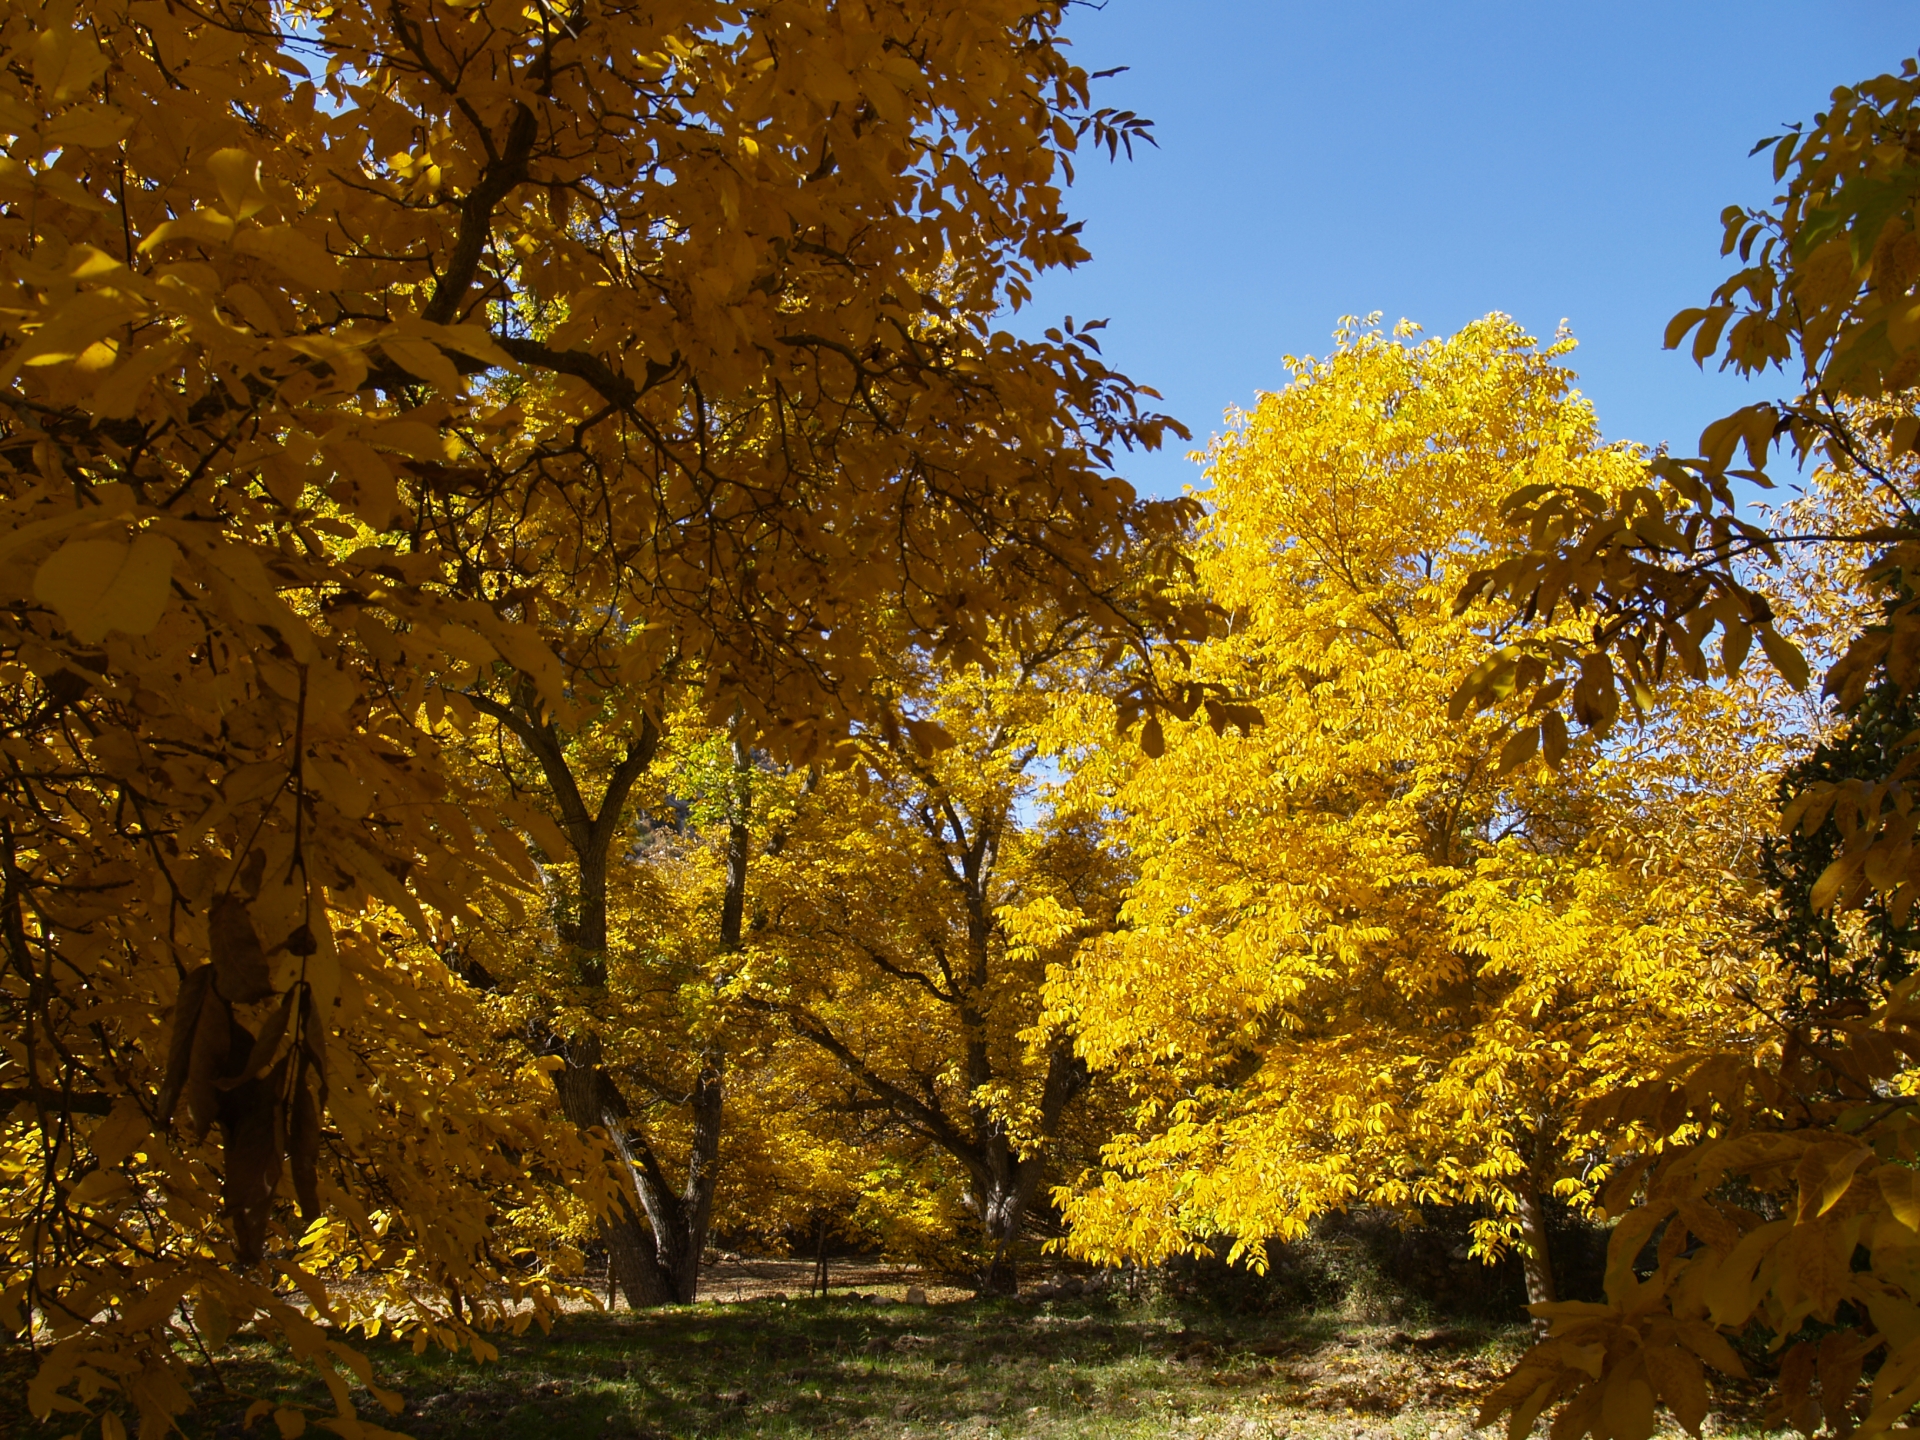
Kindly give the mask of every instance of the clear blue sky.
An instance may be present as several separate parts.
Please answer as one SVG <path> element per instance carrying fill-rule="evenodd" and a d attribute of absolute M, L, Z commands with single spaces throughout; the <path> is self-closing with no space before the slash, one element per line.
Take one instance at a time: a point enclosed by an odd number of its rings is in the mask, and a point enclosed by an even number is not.
<path fill-rule="evenodd" d="M 1108 360 L 1166 396 L 1166 409 L 1193 428 L 1196 446 L 1221 427 L 1222 410 L 1283 383 L 1282 355 L 1324 352 L 1338 316 L 1378 310 L 1440 334 L 1497 308 L 1545 338 L 1564 316 L 1582 343 L 1573 360 L 1606 434 L 1693 451 L 1703 424 L 1743 401 L 1741 384 L 1659 348 L 1666 319 L 1704 298 L 1724 273 L 1717 216 L 1727 203 L 1764 203 L 1774 192 L 1766 157 L 1746 158 L 1752 142 L 1818 110 L 1833 87 L 1892 69 L 1920 46 L 1920 6 L 1888 0 L 1685 0 L 1567 3 L 1218 0 L 1107 0 L 1104 9 L 1074 8 L 1068 29 L 1085 68 L 1132 67 L 1098 86 L 1098 100 L 1154 119 L 1160 148 L 1138 148 L 1133 163 L 1085 159 L 1070 199 L 1095 259 L 1045 282 L 1019 328 L 1105 316 Z M 1126 467 L 1141 487 L 1164 495 L 1199 479 L 1180 446 Z"/>

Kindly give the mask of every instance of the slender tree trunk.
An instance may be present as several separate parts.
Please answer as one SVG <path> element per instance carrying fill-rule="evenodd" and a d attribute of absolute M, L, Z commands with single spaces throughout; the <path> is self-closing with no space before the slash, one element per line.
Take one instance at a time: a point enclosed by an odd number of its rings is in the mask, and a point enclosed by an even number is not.
<path fill-rule="evenodd" d="M 1017 1267 L 1011 1256 L 1011 1248 L 1018 1239 L 1042 1170 L 1037 1156 L 1030 1161 L 1021 1163 L 1003 1180 L 998 1177 L 984 1197 L 983 1219 L 991 1251 L 978 1280 L 979 1292 L 990 1295 L 1015 1295 L 1018 1289 Z"/>
<path fill-rule="evenodd" d="M 671 1270 L 675 1291 L 683 1303 L 691 1303 L 697 1296 L 700 1260 L 706 1244 L 719 1176 L 725 1100 L 726 1054 L 717 1044 L 705 1047 L 690 1103 L 693 1124 L 686 1176 L 680 1199 L 681 1249 Z M 739 738 L 737 725 L 732 747 L 733 768 L 718 951 L 723 955 L 737 954 L 741 950 L 751 837 L 752 755 Z"/>
<path fill-rule="evenodd" d="M 597 813 L 589 808 L 567 756 L 566 742 L 550 718 L 543 718 L 529 681 L 518 688 L 514 703 L 477 702 L 516 732 L 538 761 L 553 793 L 560 826 L 573 849 L 578 868 L 578 904 L 574 917 L 560 927 L 562 940 L 570 947 L 579 983 L 597 988 L 605 985 L 608 937 L 608 865 L 633 784 L 652 762 L 662 735 L 650 716 L 643 715 L 623 757 L 609 776 Z M 563 1038 L 558 1086 L 564 1115 L 581 1130 L 603 1127 L 617 1150 L 635 1187 L 634 1202 L 624 1203 L 620 1214 L 597 1222 L 608 1250 L 611 1281 L 636 1309 L 670 1302 L 673 1290 L 659 1263 L 657 1244 L 643 1219 L 644 1193 L 626 1125 L 630 1112 L 616 1082 L 604 1071 L 601 1037 L 584 1030 Z"/>
<path fill-rule="evenodd" d="M 823 1298 L 827 1295 L 829 1278 L 827 1252 L 828 1224 L 827 1215 L 823 1212 L 819 1215 L 815 1276 L 815 1287 L 819 1295 Z"/>
<path fill-rule="evenodd" d="M 1528 1305 L 1551 1303 L 1558 1299 L 1548 1243 L 1545 1196 L 1550 1179 L 1551 1157 L 1546 1138 L 1547 1126 L 1543 1123 L 1536 1132 L 1534 1161 L 1519 1187 L 1517 1198 L 1523 1264 Z M 1536 1317 L 1532 1323 L 1536 1338 L 1544 1339 L 1549 1327 L 1546 1320 Z"/>
<path fill-rule="evenodd" d="M 1530 1185 L 1525 1185 L 1517 1197 L 1522 1242 L 1521 1246 L 1527 1296 L 1529 1305 L 1553 1302 L 1557 1298 L 1547 1239 L 1543 1199 Z M 1532 1322 L 1536 1333 L 1545 1334 L 1547 1321 L 1537 1318 Z"/>
<path fill-rule="evenodd" d="M 707 1051 L 691 1100 L 693 1125 L 686 1180 L 682 1196 L 686 1245 L 675 1273 L 675 1287 L 685 1303 L 691 1303 L 697 1295 L 700 1259 L 707 1238 L 719 1173 L 724 1101 L 725 1055 L 716 1048 Z"/>

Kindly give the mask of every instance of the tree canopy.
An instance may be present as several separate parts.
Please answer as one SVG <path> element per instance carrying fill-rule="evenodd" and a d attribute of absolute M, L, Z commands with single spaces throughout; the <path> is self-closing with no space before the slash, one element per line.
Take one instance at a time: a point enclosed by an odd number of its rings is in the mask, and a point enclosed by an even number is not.
<path fill-rule="evenodd" d="M 1348 1204 L 1478 1206 L 1477 1247 L 1492 1256 L 1517 1242 L 1528 1258 L 1534 1300 L 1553 1300 L 1542 1209 L 1556 1193 L 1580 1207 L 1592 1201 L 1582 1103 L 1656 1072 L 1665 1055 L 1741 1035 L 1753 1013 L 1734 996 L 1752 971 L 1730 940 L 1745 923 L 1740 855 L 1763 829 L 1767 787 L 1764 695 L 1679 695 L 1632 741 L 1605 747 L 1548 728 L 1549 768 L 1498 708 L 1464 722 L 1448 701 L 1485 646 L 1515 629 L 1495 607 L 1453 608 L 1462 573 L 1509 536 L 1501 508 L 1517 474 L 1552 474 L 1599 492 L 1634 483 L 1643 462 L 1631 448 L 1600 446 L 1591 408 L 1571 390 L 1566 337 L 1544 348 L 1496 315 L 1441 340 L 1350 325 L 1327 359 L 1291 361 L 1292 378 L 1212 446 L 1196 579 L 1233 616 L 1230 631 L 1196 649 L 1193 664 L 1254 696 L 1262 724 L 1245 735 L 1180 724 L 1157 759 L 1100 750 L 1082 776 L 1124 814 L 1124 845 L 1137 870 L 1116 932 L 1085 948 L 1053 993 L 1095 1067 L 1125 1075 L 1136 1098 L 1135 1126 L 1108 1146 L 1109 1170 L 1068 1202 L 1073 1247 L 1101 1258 L 1167 1254 L 1222 1239 L 1261 1264 L 1266 1241 L 1299 1239 L 1311 1218 Z"/>

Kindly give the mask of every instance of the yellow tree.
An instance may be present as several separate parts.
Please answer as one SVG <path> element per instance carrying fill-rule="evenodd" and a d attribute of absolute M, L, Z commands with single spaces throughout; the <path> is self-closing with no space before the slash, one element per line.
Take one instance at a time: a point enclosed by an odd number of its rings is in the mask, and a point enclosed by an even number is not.
<path fill-rule="evenodd" d="M 358 1246 L 443 1288 L 420 1333 L 456 1339 L 497 1276 L 483 1185 L 517 1183 L 506 1153 L 572 1141 L 540 1130 L 537 1092 L 501 1105 L 451 1044 L 472 1028 L 459 993 L 413 971 L 419 939 L 479 924 L 478 904 L 540 882 L 507 816 L 457 782 L 441 751 L 477 679 L 518 672 L 565 734 L 577 725 L 564 638 L 582 612 L 628 630 L 619 679 L 645 696 L 675 662 L 699 667 L 708 713 L 804 760 L 874 709 L 875 661 L 860 619 L 884 595 L 916 643 L 974 654 L 997 616 L 1055 602 L 1126 641 L 1194 619 L 1127 581 L 1127 551 L 1176 525 L 1111 473 L 1117 447 L 1157 443 L 1164 425 L 1077 333 L 1027 344 L 983 318 L 1024 300 L 1037 271 L 1083 259 L 1058 184 L 1079 136 L 1117 147 L 1138 123 L 1090 108 L 1087 77 L 1064 58 L 1060 4 L 679 5 L 199 4 L 16 5 L 0 17 L 0 242 L 11 287 L 0 320 L 0 644 L 12 761 L 0 797 L 8 1167 L 4 1319 L 46 1356 L 31 1407 L 131 1405 L 154 1436 L 182 1406 L 175 1315 L 256 1316 L 324 1365 L 351 1426 L 337 1343 L 288 1297 L 303 1281 L 295 1235 L 326 1212 L 329 1255 Z"/>
<path fill-rule="evenodd" d="M 502 1013 L 533 1051 L 561 1062 L 555 1078 L 562 1111 L 578 1128 L 605 1136 L 626 1176 L 629 1201 L 597 1222 L 617 1286 L 635 1306 L 693 1300 L 719 1173 L 726 1067 L 718 993 L 730 958 L 739 950 L 752 801 L 748 756 L 738 742 L 708 729 L 681 689 L 679 707 L 659 721 L 589 660 L 569 675 L 577 716 L 567 731 L 544 709 L 527 678 L 511 671 L 460 697 L 480 715 L 461 748 L 475 771 L 489 776 L 492 803 L 538 836 L 544 904 L 531 916 L 510 905 L 490 916 L 492 966 L 474 960 L 460 967 L 470 981 L 499 996 Z M 691 782 L 706 809 L 691 847 L 674 843 L 674 789 Z M 668 1148 L 657 1139 L 661 1111 L 686 1111 L 685 1142 Z M 718 740 L 726 765 L 689 774 L 685 755 L 711 749 Z M 718 878 L 696 862 L 711 848 L 697 842 L 717 829 Z"/>
<path fill-rule="evenodd" d="M 871 1203 L 881 1214 L 920 1207 L 920 1228 L 973 1251 L 983 1291 L 1011 1291 L 1016 1285 L 1013 1251 L 1036 1199 L 1059 1170 L 1059 1150 L 1079 1137 L 1074 1115 L 1088 1078 L 1063 1029 L 1038 1024 L 1042 975 L 1086 936 L 1112 923 L 1120 872 L 1099 849 L 1096 818 L 1050 805 L 1046 771 L 1055 705 L 1082 686 L 1098 651 L 1084 625 L 1033 625 L 987 667 L 902 674 L 898 716 L 864 732 L 853 772 L 827 774 L 796 804 L 786 844 L 763 864 L 752 897 L 754 965 L 745 990 L 750 1002 L 778 1015 L 799 1044 L 786 1060 L 814 1077 L 802 1088 L 840 1103 L 820 1106 L 828 1140 L 836 1118 L 863 1124 L 868 1139 L 893 1148 L 873 1172 Z"/>
<path fill-rule="evenodd" d="M 1549 728 L 1544 743 L 1559 771 L 1538 764 L 1539 731 L 1514 732 L 1498 707 L 1465 724 L 1448 703 L 1492 631 L 1516 628 L 1490 606 L 1454 613 L 1459 579 L 1504 532 L 1501 505 L 1515 486 L 1544 477 L 1609 493 L 1639 474 L 1635 452 L 1601 446 L 1590 406 L 1571 389 L 1567 337 L 1543 349 L 1498 314 L 1443 340 L 1347 324 L 1330 358 L 1291 362 L 1292 383 L 1262 400 L 1211 448 L 1196 583 L 1232 617 L 1230 631 L 1191 652 L 1196 674 L 1249 696 L 1263 723 L 1244 735 L 1183 723 L 1147 737 L 1147 757 L 1088 738 L 1077 781 L 1124 815 L 1114 837 L 1137 869 L 1117 931 L 1088 946 L 1049 986 L 1053 1008 L 1092 1065 L 1132 1087 L 1136 1124 L 1107 1148 L 1105 1170 L 1064 1197 L 1074 1249 L 1095 1258 L 1156 1257 L 1223 1238 L 1258 1264 L 1266 1240 L 1296 1238 L 1315 1214 L 1350 1204 L 1477 1206 L 1477 1250 L 1490 1257 L 1518 1243 L 1532 1300 L 1554 1298 L 1542 1208 L 1555 1190 L 1577 1206 L 1592 1199 L 1567 1162 L 1591 1143 L 1578 1113 L 1583 1098 L 1641 1075 L 1672 1047 L 1725 1037 L 1752 1012 L 1734 998 L 1747 973 L 1727 941 L 1741 920 L 1772 748 L 1747 694 L 1698 694 L 1628 741 L 1604 748 Z"/>
<path fill-rule="evenodd" d="M 1920 140 L 1920 65 L 1906 59 L 1899 71 L 1835 90 L 1825 112 L 1764 142 L 1783 190 L 1766 209 L 1727 209 L 1724 252 L 1741 263 L 1705 305 L 1676 315 L 1667 341 L 1751 374 L 1780 365 L 1797 391 L 1780 402 L 1750 406 L 1707 427 L 1696 458 L 1662 458 L 1637 488 L 1609 497 L 1549 486 L 1516 497 L 1512 517 L 1525 536 L 1468 579 L 1458 604 L 1496 597 L 1518 610 L 1579 617 L 1578 632 L 1490 656 L 1462 688 L 1463 703 L 1483 703 L 1497 691 L 1544 725 L 1561 710 L 1604 729 L 1625 692 L 1677 675 L 1699 686 L 1714 683 L 1701 641 L 1720 628 L 1723 671 L 1757 636 L 1784 675 L 1804 682 L 1807 660 L 1775 631 L 1773 588 L 1752 571 L 1756 553 L 1821 574 L 1835 611 L 1863 618 L 1826 670 L 1824 688 L 1856 722 L 1909 707 L 1919 676 L 1915 438 L 1920 435 L 1920 197 L 1912 161 Z M 1662 1076 L 1597 1105 L 1632 1164 L 1605 1200 L 1617 1216 L 1604 1307 L 1549 1308 L 1552 1332 L 1487 1401 L 1484 1419 L 1504 1412 L 1516 1437 L 1556 1403 L 1555 1434 L 1639 1440 L 1653 1430 L 1657 1401 L 1697 1432 L 1709 1404 L 1701 1363 L 1742 1374 L 1727 1335 L 1754 1334 L 1778 1357 L 1774 1415 L 1804 1432 L 1878 1433 L 1903 1425 L 1920 1396 L 1920 1209 L 1913 1186 L 1916 983 L 1787 1017 L 1762 1043 L 1740 1049 L 1668 1056 Z M 1907 735 L 1883 748 L 1879 767 L 1804 783 L 1781 816 L 1782 827 L 1831 855 L 1806 896 L 1810 913 L 1839 918 L 1871 902 L 1893 927 L 1905 928 L 1919 887 L 1910 789 L 1917 753 Z M 1778 443 L 1832 467 L 1834 494 L 1810 526 L 1769 526 L 1736 514 L 1735 480 L 1760 480 Z M 1693 1142 L 1662 1149 L 1652 1141 L 1679 1119 Z M 1659 1238 L 1652 1273 L 1635 1269 L 1640 1249 Z"/>

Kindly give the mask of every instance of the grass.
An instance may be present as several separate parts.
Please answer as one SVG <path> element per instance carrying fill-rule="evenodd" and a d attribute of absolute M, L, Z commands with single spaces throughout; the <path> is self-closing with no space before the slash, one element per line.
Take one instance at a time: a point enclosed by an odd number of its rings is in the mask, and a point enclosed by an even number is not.
<path fill-rule="evenodd" d="M 1471 1421 L 1472 1398 L 1523 1346 L 1518 1328 L 1404 1332 L 1325 1316 L 1252 1319 L 1123 1299 L 877 1305 L 837 1298 L 697 1305 L 653 1312 L 567 1315 L 550 1337 L 500 1338 L 500 1361 L 490 1364 L 382 1344 L 367 1346 L 380 1381 L 406 1395 L 407 1408 L 389 1420 L 368 1400 L 362 1413 L 421 1440 L 471 1435 L 520 1440 L 686 1440 L 702 1437 L 974 1436 L 1122 1440 L 1138 1437 L 1393 1436 L 1408 1440 L 1461 1436 Z M 319 1384 L 284 1366 L 268 1346 L 244 1343 L 222 1366 L 225 1394 L 208 1384 L 182 1428 L 187 1437 L 239 1436 L 245 1407 L 256 1395 L 307 1404 L 318 1419 L 332 1411 Z M 263 1419 L 250 1433 L 279 1440 L 273 1422 Z"/>

